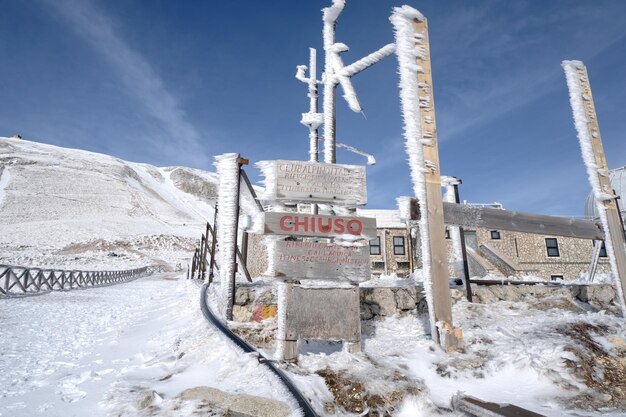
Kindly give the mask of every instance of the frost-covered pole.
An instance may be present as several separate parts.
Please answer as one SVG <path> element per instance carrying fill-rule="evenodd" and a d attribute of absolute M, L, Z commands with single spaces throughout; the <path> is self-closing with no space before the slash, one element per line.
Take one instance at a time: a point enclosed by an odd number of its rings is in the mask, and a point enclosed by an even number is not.
<path fill-rule="evenodd" d="M 469 272 L 464 237 L 464 230 L 459 226 L 454 226 L 450 225 L 448 227 L 452 243 L 453 261 L 454 269 L 458 277 L 462 278 L 464 284 L 466 288 L 466 296 L 468 301 L 472 302 L 472 297 Z M 444 199 L 447 202 L 459 204 L 460 202 L 458 187 L 462 182 L 459 178 L 447 176 L 442 176 L 441 179 L 445 188 Z"/>
<path fill-rule="evenodd" d="M 419 224 L 422 250 L 424 284 L 429 309 L 432 337 L 446 352 L 460 348 L 462 344 L 462 333 L 460 329 L 453 326 L 451 296 L 449 286 L 441 185 L 435 113 L 433 95 L 427 20 L 420 12 L 408 6 L 394 8 L 390 21 L 394 27 L 396 51 L 399 65 L 400 85 L 400 98 L 404 124 L 404 134 L 414 192 L 419 202 L 421 215 Z"/>
<path fill-rule="evenodd" d="M 565 72 L 576 131 L 580 143 L 582 156 L 586 169 L 597 209 L 605 236 L 605 246 L 610 263 L 622 308 L 622 315 L 626 317 L 626 243 L 620 214 L 615 195 L 611 186 L 608 167 L 605 156 L 587 70 L 584 64 L 580 61 L 563 61 L 562 65 Z"/>
<path fill-rule="evenodd" d="M 317 85 L 321 82 L 316 79 L 317 75 L 316 66 L 316 49 L 309 47 L 310 53 L 309 67 L 302 65 L 298 66 L 296 76 L 297 79 L 308 84 L 309 112 L 302 114 L 301 123 L 309 128 L 310 150 L 309 148 L 310 162 L 319 162 L 319 154 L 318 145 L 319 141 L 318 132 L 319 127 L 323 122 L 323 115 L 318 112 L 318 89 Z M 309 75 L 307 78 L 305 75 L 307 68 L 309 71 Z"/>
<path fill-rule="evenodd" d="M 324 162 L 329 163 L 336 163 L 335 135 L 335 97 L 337 84 L 334 79 L 334 72 L 331 58 L 331 49 L 335 43 L 335 28 L 338 17 L 345 7 L 345 0 L 333 0 L 332 6 L 322 9 L 323 13 L 323 43 L 325 54 L 324 77 L 323 76 L 324 90 L 323 104 L 324 134 Z"/>
<path fill-rule="evenodd" d="M 215 156 L 215 163 L 219 180 L 218 189 L 218 200 L 219 210 L 217 218 L 218 225 L 217 229 L 219 245 L 220 266 L 219 270 L 222 296 L 221 297 L 221 308 L 223 316 L 228 320 L 233 320 L 233 309 L 235 285 L 237 240 L 239 211 L 240 157 L 236 152 Z"/>

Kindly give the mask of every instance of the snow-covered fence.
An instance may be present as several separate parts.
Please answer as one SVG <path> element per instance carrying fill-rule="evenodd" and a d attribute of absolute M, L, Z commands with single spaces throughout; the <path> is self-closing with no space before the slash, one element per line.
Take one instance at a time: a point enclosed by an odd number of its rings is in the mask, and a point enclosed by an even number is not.
<path fill-rule="evenodd" d="M 41 291 L 63 290 L 77 288 L 94 287 L 123 282 L 153 273 L 158 267 L 145 267 L 128 270 L 110 271 L 86 271 L 53 269 L 33 268 L 5 265 L 0 265 L 0 297 L 15 294 L 35 293 Z"/>

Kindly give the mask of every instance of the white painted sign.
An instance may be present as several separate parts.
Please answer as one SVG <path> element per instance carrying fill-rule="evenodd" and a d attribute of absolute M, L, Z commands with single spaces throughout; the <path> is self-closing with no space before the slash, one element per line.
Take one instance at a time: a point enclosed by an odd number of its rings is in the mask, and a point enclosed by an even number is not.
<path fill-rule="evenodd" d="M 361 166 L 317 163 L 313 162 L 276 160 L 277 161 L 262 161 L 257 164 L 265 177 L 265 191 L 260 198 L 267 200 L 298 202 L 317 202 L 341 204 L 358 206 L 367 204 L 367 197 L 365 171 L 365 167 Z"/>
<path fill-rule="evenodd" d="M 274 269 L 277 276 L 282 278 L 305 279 L 316 279 L 347 280 L 355 282 L 370 280 L 370 269 L 369 246 L 341 246 L 336 244 L 320 242 L 294 241 L 280 241 L 275 243 L 274 258 Z"/>
<path fill-rule="evenodd" d="M 370 240 L 376 238 L 376 219 L 364 217 L 349 217 L 322 215 L 316 215 L 304 213 L 268 212 L 253 216 L 249 221 L 240 222 L 248 232 L 253 233 L 315 237 L 339 237 L 346 240 Z"/>

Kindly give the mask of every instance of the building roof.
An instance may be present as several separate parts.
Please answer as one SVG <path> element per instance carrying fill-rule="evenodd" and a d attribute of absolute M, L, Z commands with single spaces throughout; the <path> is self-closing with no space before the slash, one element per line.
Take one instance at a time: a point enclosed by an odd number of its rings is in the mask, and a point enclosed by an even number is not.
<path fill-rule="evenodd" d="M 375 218 L 377 223 L 377 228 L 406 228 L 405 224 L 401 222 L 400 218 L 400 214 L 399 210 L 385 209 L 357 209 L 357 216 Z"/>

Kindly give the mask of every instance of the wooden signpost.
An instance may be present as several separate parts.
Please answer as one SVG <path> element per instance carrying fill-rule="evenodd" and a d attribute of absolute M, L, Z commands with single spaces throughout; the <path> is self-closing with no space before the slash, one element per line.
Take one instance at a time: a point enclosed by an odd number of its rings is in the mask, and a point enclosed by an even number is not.
<path fill-rule="evenodd" d="M 266 177 L 266 187 L 261 199 L 285 202 L 307 202 L 341 204 L 355 206 L 363 205 L 367 203 L 365 167 L 349 165 L 316 163 L 312 162 L 276 160 L 278 161 L 261 161 L 257 165 Z"/>
<path fill-rule="evenodd" d="M 342 246 L 332 243 L 305 241 L 278 241 L 274 253 L 274 266 L 277 277 L 281 278 L 286 277 L 299 279 L 322 279 L 336 281 L 362 282 L 370 279 L 370 267 L 369 248 L 364 246 Z"/>
<path fill-rule="evenodd" d="M 283 282 L 278 284 L 278 312 L 277 357 L 282 360 L 293 361 L 297 359 L 298 339 L 342 339 L 345 343 L 345 349 L 350 352 L 360 351 L 360 295 L 356 284 L 371 278 L 368 241 L 376 237 L 376 219 L 351 216 L 339 216 L 292 212 L 266 212 L 249 218 L 247 232 L 290 237 L 286 240 L 273 240 L 271 250 L 268 250 L 274 276 Z M 278 160 L 261 162 L 257 164 L 265 177 L 265 191 L 259 198 L 270 202 L 311 203 L 327 203 L 332 205 L 353 207 L 367 203 L 365 167 L 311 162 Z M 329 285 L 310 288 L 300 286 L 300 280 L 325 280 Z M 338 287 L 338 281 L 345 284 Z"/>

